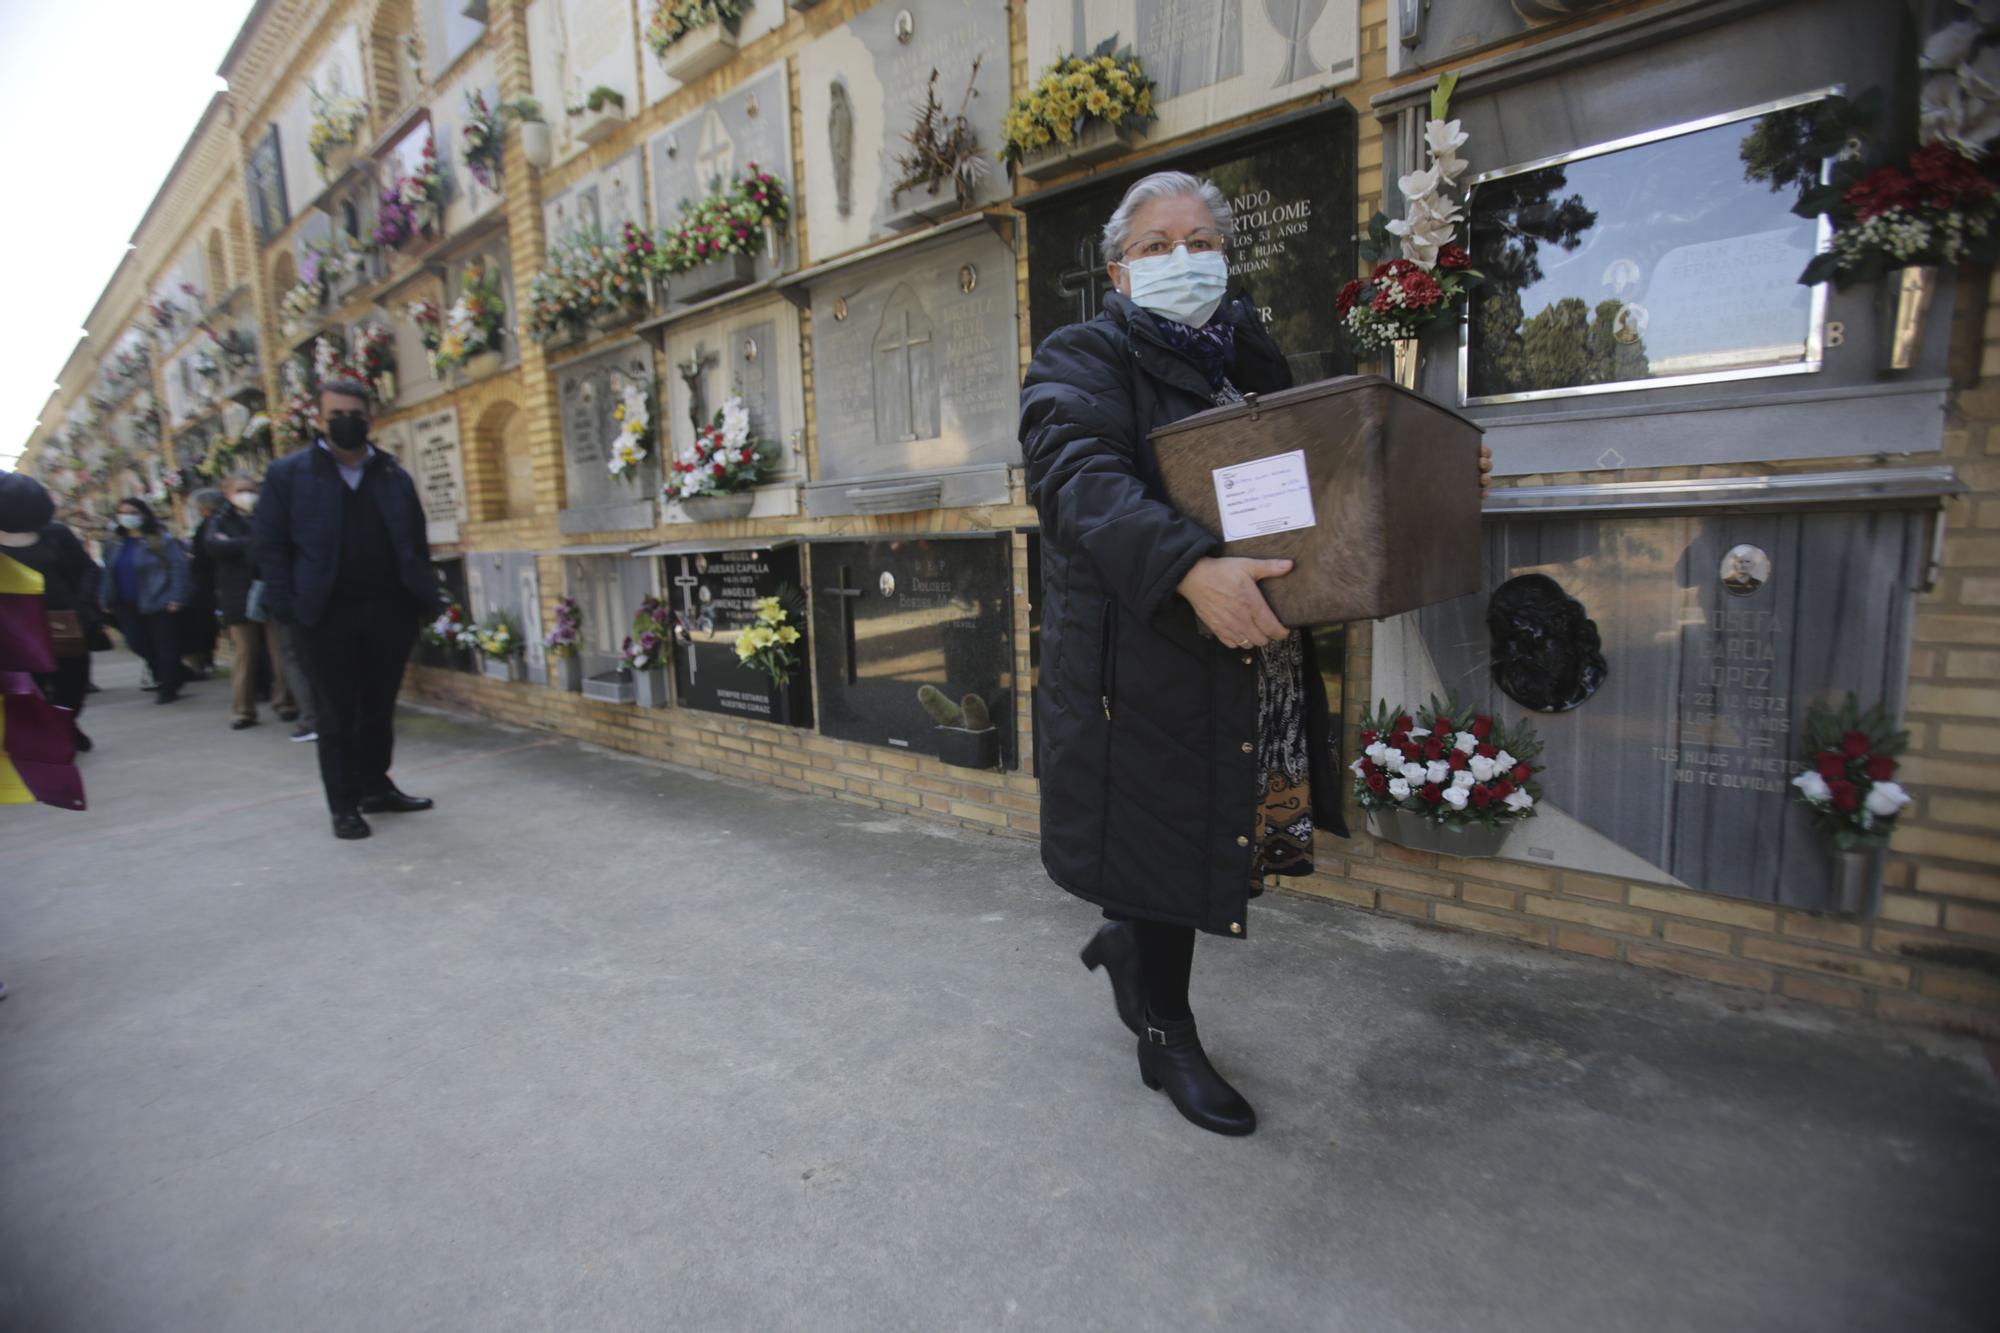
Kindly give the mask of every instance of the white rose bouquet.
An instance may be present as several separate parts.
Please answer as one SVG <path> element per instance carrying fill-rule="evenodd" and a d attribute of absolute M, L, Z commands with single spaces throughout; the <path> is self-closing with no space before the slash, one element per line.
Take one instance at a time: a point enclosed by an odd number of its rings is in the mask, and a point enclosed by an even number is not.
<path fill-rule="evenodd" d="M 1352 765 L 1355 799 L 1365 809 L 1398 809 L 1437 824 L 1498 826 L 1532 817 L 1541 796 L 1537 763 L 1542 747 L 1537 735 L 1525 725 L 1508 726 L 1488 714 L 1472 712 L 1453 696 L 1442 703 L 1434 698 L 1416 713 L 1383 701 L 1363 715 L 1362 754 Z"/>
<path fill-rule="evenodd" d="M 1907 732 L 1895 730 L 1879 703 L 1863 713 L 1851 692 L 1838 709 L 1815 703 L 1808 712 L 1805 734 L 1808 767 L 1792 779 L 1795 797 L 1812 811 L 1816 820 L 1832 837 L 1842 851 L 1886 846 L 1899 813 L 1912 799 L 1894 779 L 1900 754 L 1907 746 Z"/>

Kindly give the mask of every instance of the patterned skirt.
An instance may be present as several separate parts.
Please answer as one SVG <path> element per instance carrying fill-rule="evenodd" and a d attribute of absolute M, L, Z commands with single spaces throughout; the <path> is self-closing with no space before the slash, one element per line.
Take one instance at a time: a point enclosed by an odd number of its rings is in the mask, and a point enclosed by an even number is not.
<path fill-rule="evenodd" d="M 1302 633 L 1297 631 L 1260 649 L 1258 703 L 1259 767 L 1252 874 L 1257 880 L 1269 875 L 1306 875 L 1312 872 L 1313 831 L 1308 754 L 1308 732 L 1305 711 L 1304 659 Z"/>

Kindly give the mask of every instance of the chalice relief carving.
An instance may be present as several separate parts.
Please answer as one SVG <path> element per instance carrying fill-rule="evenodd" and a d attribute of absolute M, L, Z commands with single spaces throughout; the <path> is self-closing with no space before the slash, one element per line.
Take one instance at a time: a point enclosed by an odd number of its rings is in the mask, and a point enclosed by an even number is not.
<path fill-rule="evenodd" d="M 1307 38 L 1314 26 L 1325 12 L 1326 0 L 1262 0 L 1265 13 L 1279 36 L 1287 42 L 1287 51 L 1284 65 L 1272 86 L 1279 87 L 1325 72 L 1312 58 L 1307 46 Z"/>
<path fill-rule="evenodd" d="M 1147 73 L 1155 80 L 1155 105 L 1241 75 L 1243 71 L 1243 23 L 1242 0 L 1135 0 L 1135 29 L 1133 46 L 1143 56 Z"/>

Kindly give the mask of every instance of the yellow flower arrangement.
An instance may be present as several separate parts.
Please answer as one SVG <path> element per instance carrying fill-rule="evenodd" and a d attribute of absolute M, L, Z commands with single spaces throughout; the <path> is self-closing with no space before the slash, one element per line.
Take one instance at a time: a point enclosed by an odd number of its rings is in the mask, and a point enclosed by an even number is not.
<path fill-rule="evenodd" d="M 755 602 L 756 620 L 739 631 L 733 645 L 740 663 L 766 671 L 780 689 L 785 686 L 797 664 L 796 654 L 790 649 L 801 639 L 800 632 L 788 622 L 791 614 L 780 596 L 768 596 Z"/>
<path fill-rule="evenodd" d="M 1153 81 L 1145 74 L 1141 60 L 1128 49 L 1114 52 L 1108 40 L 1086 57 L 1071 55 L 1051 63 L 1030 88 L 1015 98 L 1002 122 L 1003 144 L 996 155 L 1004 162 L 1019 162 L 1024 155 L 1057 144 L 1070 144 L 1094 121 L 1130 126 L 1142 131 L 1153 118 Z"/>

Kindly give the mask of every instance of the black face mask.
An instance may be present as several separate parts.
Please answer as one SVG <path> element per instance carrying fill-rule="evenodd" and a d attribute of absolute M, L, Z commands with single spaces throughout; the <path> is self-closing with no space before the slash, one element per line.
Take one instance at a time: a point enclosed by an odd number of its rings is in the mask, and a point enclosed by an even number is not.
<path fill-rule="evenodd" d="M 328 437 L 331 444 L 343 450 L 352 452 L 362 450 L 368 442 L 368 424 L 365 419 L 343 414 L 334 416 L 328 424 Z"/>

